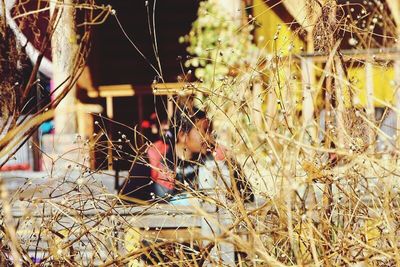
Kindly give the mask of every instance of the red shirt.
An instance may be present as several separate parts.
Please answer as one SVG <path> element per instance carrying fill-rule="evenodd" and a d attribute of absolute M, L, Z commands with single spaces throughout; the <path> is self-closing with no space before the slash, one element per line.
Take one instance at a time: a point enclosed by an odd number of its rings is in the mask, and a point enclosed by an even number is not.
<path fill-rule="evenodd" d="M 151 179 L 155 182 L 161 185 L 170 190 L 174 189 L 175 185 L 175 175 L 174 171 L 168 168 L 166 161 L 166 155 L 170 147 L 161 140 L 159 140 L 151 144 L 147 151 L 148 156 L 151 170 Z M 226 150 L 219 146 L 215 150 L 214 156 L 216 161 L 221 161 L 226 159 Z"/>

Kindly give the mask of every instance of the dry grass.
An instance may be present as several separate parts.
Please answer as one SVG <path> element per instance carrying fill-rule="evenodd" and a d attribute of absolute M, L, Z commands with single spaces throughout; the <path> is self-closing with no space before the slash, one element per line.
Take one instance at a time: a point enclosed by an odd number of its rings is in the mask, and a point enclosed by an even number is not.
<path fill-rule="evenodd" d="M 399 249 L 399 168 L 397 147 L 377 154 L 375 150 L 376 137 L 383 134 L 377 129 L 379 124 L 368 112 L 352 103 L 348 104 L 338 92 L 347 88 L 354 96 L 358 89 L 348 81 L 347 67 L 359 58 L 350 56 L 345 60 L 337 44 L 343 41 L 341 32 L 350 31 L 359 37 L 360 48 L 390 47 L 393 43 L 389 37 L 394 35 L 393 25 L 383 16 L 385 36 L 381 42 L 373 38 L 374 32 L 355 28 L 352 20 L 343 15 L 348 6 L 338 6 L 331 0 L 321 5 L 322 14 L 308 14 L 318 18 L 314 28 L 315 48 L 326 55 L 325 63 L 311 66 L 315 71 L 324 72 L 310 90 L 315 101 L 318 92 L 324 91 L 323 106 L 315 105 L 309 121 L 305 119 L 305 105 L 300 110 L 296 102 L 296 83 L 292 78 L 302 68 L 300 56 L 293 53 L 281 58 L 276 52 L 264 60 L 254 60 L 254 64 L 236 68 L 235 77 L 229 76 L 211 89 L 200 85 L 192 85 L 202 96 L 202 104 L 214 122 L 219 141 L 229 148 L 231 154 L 238 162 L 257 193 L 257 203 L 249 204 L 242 200 L 238 191 L 221 188 L 206 196 L 191 192 L 196 198 L 215 206 L 229 216 L 218 232 L 191 241 L 200 248 L 194 253 L 184 253 L 183 241 L 170 236 L 151 246 L 140 246 L 135 233 L 137 225 L 128 220 L 144 218 L 147 211 L 152 209 L 159 215 L 181 219 L 186 212 L 154 202 L 140 212 L 124 205 L 118 197 L 110 193 L 96 181 L 94 172 L 76 162 L 59 177 L 49 174 L 46 184 L 38 185 L 29 181 L 10 197 L 2 184 L 1 191 L 1 260 L 3 265 L 9 258 L 20 259 L 22 265 L 33 265 L 27 250 L 40 250 L 41 266 L 96 264 L 121 266 L 147 256 L 149 263 L 171 266 L 200 266 L 206 262 L 219 266 L 224 264 L 209 251 L 225 243 L 232 244 L 240 254 L 238 266 L 336 266 L 340 265 L 383 266 L 400 266 Z M 211 224 L 218 225 L 210 213 L 197 203 L 192 209 L 194 213 L 207 219 Z M 386 14 L 377 4 L 370 14 Z M 378 67 L 385 63 L 368 57 L 367 61 Z M 139 150 L 135 141 L 123 140 L 134 150 Z M 116 144 L 113 155 L 125 157 Z M 325 125 L 321 125 L 316 119 L 325 115 Z M 126 132 L 138 135 L 135 130 L 127 127 Z M 13 219 L 13 209 L 21 216 Z M 130 241 L 126 241 L 128 233 L 132 235 Z M 322 107 L 328 112 L 321 116 Z M 204 245 L 203 239 L 208 239 L 208 245 Z M 390 103 L 386 105 L 398 112 Z M 106 147 L 105 142 L 96 148 Z M 142 226 L 141 232 L 149 230 Z M 6 146 L 1 143 L 1 152 Z M 232 200 L 225 199 L 228 194 Z M 217 170 L 216 176 L 221 178 Z"/>

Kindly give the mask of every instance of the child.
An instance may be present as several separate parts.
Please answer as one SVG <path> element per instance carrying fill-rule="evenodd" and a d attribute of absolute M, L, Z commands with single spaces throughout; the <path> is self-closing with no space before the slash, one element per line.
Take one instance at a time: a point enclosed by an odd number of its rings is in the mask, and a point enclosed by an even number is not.
<path fill-rule="evenodd" d="M 249 183 L 240 181 L 240 170 L 236 167 L 228 166 L 232 161 L 227 162 L 224 150 L 215 146 L 213 139 L 211 135 L 212 129 L 211 121 L 207 119 L 206 113 L 197 109 L 190 110 L 185 108 L 179 111 L 171 128 L 166 135 L 162 139 L 150 144 L 147 150 L 147 162 L 150 169 L 143 173 L 143 164 L 141 168 L 137 166 L 131 169 L 131 176 L 135 176 L 148 177 L 147 183 L 152 186 L 152 193 L 148 194 L 152 199 L 159 198 L 166 200 L 177 200 L 176 195 L 186 197 L 188 192 L 198 193 L 201 190 L 214 190 L 217 185 L 231 194 L 231 198 L 234 193 L 231 189 L 233 180 L 237 189 L 242 193 L 248 194 L 244 197 L 251 200 L 253 197 Z M 141 195 L 137 191 L 135 195 Z"/>

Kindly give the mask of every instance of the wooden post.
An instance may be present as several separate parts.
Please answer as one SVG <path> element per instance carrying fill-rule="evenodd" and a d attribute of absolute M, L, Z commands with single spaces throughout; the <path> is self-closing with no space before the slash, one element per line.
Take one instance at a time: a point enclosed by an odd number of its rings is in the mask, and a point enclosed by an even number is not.
<path fill-rule="evenodd" d="M 311 136 L 312 140 L 314 141 L 316 137 L 314 129 L 312 123 L 314 112 L 313 89 L 312 87 L 315 79 L 314 74 L 313 65 L 313 61 L 311 57 L 306 58 L 302 58 L 301 61 L 302 80 L 303 98 L 302 114 L 303 116 L 303 126 L 304 130 L 308 131 Z"/>
<path fill-rule="evenodd" d="M 88 139 L 90 143 L 89 150 L 88 149 L 89 157 L 89 165 L 91 169 L 95 169 L 95 155 L 94 142 L 95 138 L 93 137 L 94 129 L 93 125 L 94 121 L 92 114 L 99 114 L 103 112 L 102 106 L 97 104 L 84 104 L 78 101 L 77 106 L 78 132 L 80 136 L 84 139 Z"/>
<path fill-rule="evenodd" d="M 113 170 L 113 159 L 112 140 L 112 123 L 109 123 L 108 131 L 107 135 L 107 169 L 109 170 Z M 108 119 L 113 120 L 113 116 L 114 112 L 113 107 L 113 97 L 111 96 L 107 96 L 106 99 L 106 112 Z"/>
<path fill-rule="evenodd" d="M 368 118 L 371 119 L 373 118 L 374 112 L 374 102 L 373 98 L 374 94 L 373 75 L 373 67 L 371 63 L 366 61 L 365 66 L 366 82 L 367 102 L 366 110 Z"/>
<path fill-rule="evenodd" d="M 174 101 L 173 96 L 167 96 L 167 110 L 168 122 L 168 126 L 171 126 L 171 123 L 173 123 L 174 109 Z"/>
<path fill-rule="evenodd" d="M 324 137 L 325 141 L 324 146 L 325 144 L 325 148 L 331 148 L 332 138 L 332 129 L 333 124 L 332 107 L 332 91 L 333 93 L 332 86 L 332 76 L 329 72 L 329 76 L 326 79 L 325 101 L 325 126 L 324 124 L 325 129 L 325 133 Z"/>
<path fill-rule="evenodd" d="M 316 141 L 316 135 L 313 128 L 309 129 L 312 124 L 313 116 L 314 112 L 313 93 L 312 94 L 313 87 L 315 80 L 313 65 L 313 60 L 310 56 L 309 58 L 301 58 L 301 64 L 303 92 L 303 104 L 302 108 L 303 124 L 303 129 L 311 134 L 312 141 Z M 307 32 L 307 53 L 314 53 L 314 44 L 313 31 L 311 30 Z"/>
<path fill-rule="evenodd" d="M 337 147 L 340 149 L 344 148 L 344 137 L 346 129 L 345 126 L 344 122 L 343 115 L 345 111 L 344 96 L 344 75 L 342 67 L 339 61 L 335 59 L 335 67 L 336 71 L 335 82 L 335 92 L 337 104 L 336 111 L 336 117 L 337 123 L 336 127 L 337 133 Z"/>
<path fill-rule="evenodd" d="M 35 171 L 40 171 L 41 169 L 41 160 L 42 162 L 41 156 L 40 145 L 39 130 L 36 130 L 33 134 L 31 140 L 29 141 L 33 143 L 32 147 L 33 161 L 33 166 L 32 170 Z M 42 99 L 41 95 L 42 95 L 39 82 L 38 84 L 37 82 L 36 89 L 36 107 L 37 111 L 41 109 L 42 105 L 41 101 Z M 39 79 L 39 75 L 37 75 L 38 80 Z"/>
<path fill-rule="evenodd" d="M 374 83 L 373 70 L 373 66 L 370 62 L 366 62 L 365 64 L 366 80 L 367 104 L 366 109 L 366 114 L 369 121 L 373 124 L 375 124 L 375 118 L 374 97 Z M 371 126 L 370 129 L 368 132 L 368 140 L 369 144 L 373 143 L 374 136 L 374 132 Z M 369 146 L 368 145 L 369 149 L 373 149 L 373 146 Z"/>

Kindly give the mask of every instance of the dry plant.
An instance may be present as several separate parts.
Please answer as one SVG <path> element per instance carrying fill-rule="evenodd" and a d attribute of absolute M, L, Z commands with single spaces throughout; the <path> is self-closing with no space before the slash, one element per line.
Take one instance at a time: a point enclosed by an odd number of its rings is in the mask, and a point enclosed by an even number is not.
<path fill-rule="evenodd" d="M 313 1 L 318 8 L 308 8 L 310 18 L 315 18 L 313 25 L 305 25 L 312 28 L 314 55 L 289 53 L 282 57 L 279 46 L 266 60 L 254 58 L 252 64 L 225 65 L 228 68 L 236 68 L 235 77 L 225 76 L 219 84 L 209 87 L 199 86 L 198 91 L 209 96 L 202 103 L 216 121 L 221 142 L 228 146 L 239 161 L 247 176 L 266 202 L 255 214 L 247 209 L 247 214 L 253 225 L 246 225 L 249 236 L 254 236 L 254 253 L 248 261 L 271 265 L 332 265 L 349 265 L 360 263 L 366 265 L 398 265 L 397 251 L 398 247 L 397 184 L 397 148 L 392 147 L 379 154 L 375 143 L 383 137 L 387 149 L 395 140 L 395 135 L 389 136 L 379 128 L 390 112 L 398 116 L 394 103 L 384 102 L 385 115 L 376 121 L 373 106 L 363 107 L 354 100 L 363 88 L 351 82 L 350 68 L 358 64 L 371 64 L 379 69 L 392 65 L 397 56 L 384 57 L 385 50 L 395 49 L 396 39 L 396 28 L 387 5 L 380 1 L 366 1 L 362 4 L 347 3 L 339 6 L 336 1 Z M 299 109 L 299 105 L 304 99 L 298 98 L 296 93 L 299 84 L 291 78 L 298 75 L 299 70 L 305 72 L 302 60 L 309 58 L 315 61 L 311 68 L 320 76 L 314 84 L 306 85 L 303 77 L 303 90 L 311 90 L 312 117 L 310 121 L 306 121 L 307 102 Z M 214 56 L 208 59 L 211 65 L 221 64 L 217 45 L 209 49 Z M 348 41 L 351 46 L 365 51 L 341 51 Z M 275 38 L 285 38 L 280 36 L 278 26 Z M 369 93 L 370 103 L 377 100 Z M 393 96 L 399 86 L 394 84 Z M 322 105 L 317 102 L 321 94 Z M 254 256 L 262 250 L 263 255 Z M 324 123 L 318 122 L 322 116 Z M 252 17 L 248 23 L 255 22 Z M 247 26 L 242 25 L 238 31 Z"/>
<path fill-rule="evenodd" d="M 248 203 L 237 187 L 227 187 L 225 183 L 207 192 L 193 191 L 184 184 L 180 185 L 192 194 L 191 207 L 180 207 L 155 198 L 152 202 L 142 206 L 128 204 L 101 185 L 96 177 L 107 174 L 97 170 L 90 170 L 79 163 L 71 163 L 61 176 L 50 174 L 45 183 L 39 185 L 29 180 L 13 194 L 9 196 L 2 179 L 1 196 L 1 264 L 40 265 L 63 265 L 137 266 L 141 264 L 171 266 L 234 265 L 221 261 L 224 244 L 237 252 L 236 262 L 238 266 L 334 266 L 343 265 L 380 266 L 400 266 L 399 249 L 398 151 L 396 146 L 379 152 L 375 147 L 380 137 L 388 146 L 396 142 L 395 137 L 386 135 L 379 127 L 390 111 L 399 117 L 397 106 L 385 101 L 386 110 L 381 120 L 376 120 L 370 106 L 362 107 L 353 101 L 361 89 L 351 81 L 349 71 L 354 64 L 371 64 L 380 68 L 392 65 L 395 58 L 384 58 L 386 51 L 395 45 L 396 28 L 385 4 L 379 1 L 363 4 L 338 4 L 334 1 L 315 1 L 319 9 L 308 9 L 309 16 L 315 18 L 312 33 L 315 51 L 313 55 L 289 53 L 283 57 L 278 48 L 270 55 L 261 47 L 251 60 L 228 66 L 226 76 L 213 78 L 200 84 L 187 84 L 200 95 L 198 103 L 214 121 L 218 141 L 227 147 L 231 160 L 226 162 L 230 170 L 241 169 L 239 179 L 249 180 L 256 192 L 256 201 Z M 97 148 L 105 153 L 111 141 L 115 159 L 126 159 L 134 163 L 147 164 L 145 152 L 149 143 L 137 141 L 143 138 L 136 130 L 128 127 L 116 140 L 99 141 L 101 136 L 109 137 L 100 122 Z M 156 237 L 167 230 L 163 220 L 168 218 L 181 223 L 187 214 L 202 218 L 211 230 L 207 235 L 195 235 L 190 242 L 176 237 Z M 311 69 L 320 75 L 316 82 L 305 85 L 308 81 L 294 79 L 306 65 L 301 63 L 308 58 L 316 59 Z M 358 49 L 368 49 L 369 55 L 340 50 L 348 33 L 352 33 L 350 43 Z M 13 114 L 10 131 L 24 125 L 17 122 L 18 105 L 10 105 L 5 108 L 4 114 Z M 309 107 L 297 93 L 302 84 L 305 98 L 310 95 L 313 107 L 310 118 L 306 118 Z M 218 53 L 218 44 L 213 58 L 201 59 L 212 64 L 224 64 L 223 60 L 215 59 L 229 55 Z M 137 223 L 150 214 L 158 219 L 146 225 Z M 255 23 L 256 17 L 240 24 L 236 31 L 247 30 L 246 23 Z M 212 174 L 220 181 L 224 181 L 223 174 L 217 167 Z M 24 139 L 37 124 L 30 129 L 23 128 Z M 82 141 L 82 149 L 92 146 L 89 142 Z M 15 92 L 7 93 L 10 87 L 6 87 L 4 95 L 16 96 Z M 1 154 L 9 144 L 1 141 Z M 127 144 L 133 153 L 124 150 L 121 144 Z M 179 227 L 174 227 L 175 234 L 183 235 Z M 155 232 L 156 242 L 146 233 Z M 320 94 L 323 100 L 321 105 L 316 104 Z M 369 94 L 369 101 L 379 101 Z M 282 38 L 277 28 L 276 39 Z M 361 13 L 353 15 L 354 9 Z M 195 230 L 185 226 L 187 231 Z"/>

